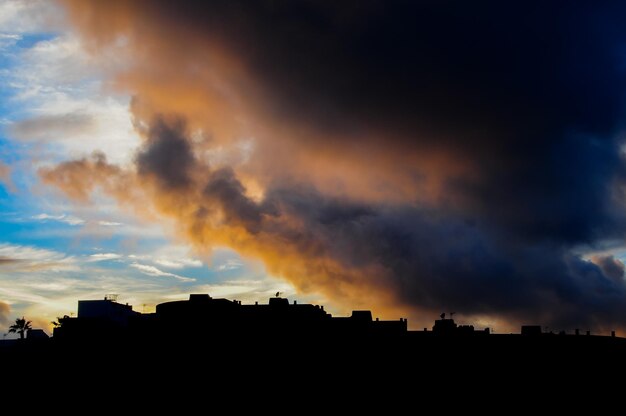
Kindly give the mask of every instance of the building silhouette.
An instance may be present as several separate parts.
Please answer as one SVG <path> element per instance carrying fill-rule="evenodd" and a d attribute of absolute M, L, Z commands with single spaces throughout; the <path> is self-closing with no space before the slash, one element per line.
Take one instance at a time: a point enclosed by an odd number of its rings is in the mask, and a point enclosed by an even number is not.
<path fill-rule="evenodd" d="M 403 342 L 430 342 L 434 339 L 469 338 L 489 339 L 489 343 L 516 342 L 533 342 L 538 339 L 545 343 L 547 339 L 562 338 L 600 338 L 586 331 L 586 337 L 580 336 L 579 329 L 570 334 L 562 331 L 558 334 L 543 331 L 540 325 L 522 325 L 520 334 L 493 334 L 489 328 L 477 329 L 472 325 L 459 325 L 444 313 L 435 321 L 431 330 L 409 331 L 407 319 L 389 320 L 374 319 L 370 310 L 355 310 L 347 317 L 336 317 L 325 311 L 323 305 L 301 304 L 279 296 L 270 298 L 268 304 L 244 304 L 240 301 L 221 298 L 213 298 L 207 294 L 191 294 L 188 300 L 173 301 L 157 304 L 155 313 L 140 313 L 133 310 L 131 305 L 118 303 L 115 297 L 109 296 L 99 300 L 79 300 L 77 317 L 63 317 L 54 331 L 54 339 L 59 341 L 98 340 L 114 341 L 123 339 L 139 342 L 167 342 L 163 339 L 176 339 L 180 342 L 207 341 L 223 343 L 236 339 L 254 340 L 259 339 L 281 340 L 298 339 L 333 341 L 359 340 L 365 337 L 384 342 L 395 342 L 399 339 L 408 340 Z M 610 338 L 621 340 L 613 331 Z M 172 334 L 181 334 L 178 338 Z"/>
<path fill-rule="evenodd" d="M 45 333 L 43 329 L 38 329 L 34 328 L 27 331 L 27 335 L 26 338 L 28 340 L 48 340 L 49 338 L 48 334 Z"/>
<path fill-rule="evenodd" d="M 184 333 L 188 339 L 201 339 L 225 335 L 241 337 L 261 335 L 276 337 L 309 336 L 331 336 L 342 337 L 359 335 L 376 336 L 399 336 L 407 332 L 407 320 L 403 318 L 394 321 L 374 320 L 369 310 L 353 311 L 350 317 L 334 317 L 325 311 L 323 306 L 307 304 L 290 303 L 288 299 L 277 296 L 269 299 L 269 304 L 244 304 L 240 301 L 211 297 L 207 294 L 191 294 L 188 300 L 174 301 L 158 304 L 155 313 L 143 314 L 132 310 L 132 306 L 118 303 L 114 300 L 106 297 L 101 300 L 82 300 L 78 302 L 78 317 L 64 317 L 54 331 L 54 337 L 58 339 L 76 339 L 128 337 L 157 337 L 161 334 Z"/>
<path fill-rule="evenodd" d="M 450 374 L 475 374 L 487 371 L 506 377 L 528 371 L 544 373 L 558 366 L 562 369 L 596 368 L 599 357 L 608 365 L 626 354 L 626 338 L 592 335 L 587 331 L 573 331 L 558 333 L 549 332 L 536 325 L 524 325 L 518 334 L 495 333 L 488 328 L 476 329 L 473 325 L 457 324 L 451 315 L 442 314 L 432 327 L 409 331 L 407 319 L 381 320 L 373 317 L 370 310 L 355 310 L 348 316 L 335 317 L 319 305 L 303 304 L 278 296 L 271 298 L 268 303 L 245 304 L 237 300 L 213 298 L 207 294 L 191 294 L 188 299 L 158 304 L 154 313 L 139 313 L 110 295 L 103 299 L 79 301 L 77 317 L 60 317 L 52 338 L 47 340 L 34 333 L 24 340 L 10 340 L 0 343 L 0 359 L 17 363 L 32 360 L 45 367 L 52 365 L 61 370 L 67 363 L 81 367 L 88 364 L 92 368 L 131 368 L 150 373 L 162 368 L 185 368 L 188 374 L 212 373 L 218 368 L 222 377 L 232 377 L 233 383 L 241 383 L 241 374 L 279 374 L 284 370 L 295 371 L 293 366 L 306 374 L 333 373 L 339 380 L 349 374 L 352 379 L 366 380 L 373 374 L 386 374 L 388 378 L 404 372 L 436 376 Z M 262 378 L 252 378 L 260 384 Z"/>
<path fill-rule="evenodd" d="M 391 386 L 397 400 L 397 385 L 415 386 L 427 383 L 445 384 L 457 379 L 475 383 L 477 374 L 488 374 L 488 378 L 497 382 L 521 380 L 523 374 L 549 382 L 565 379 L 563 375 L 584 370 L 607 369 L 626 354 L 626 338 L 592 335 L 571 331 L 563 335 L 542 330 L 541 326 L 525 325 L 518 334 L 503 334 L 462 324 L 443 314 L 430 329 L 408 330 L 406 319 L 382 320 L 374 318 L 369 310 L 355 310 L 348 316 L 334 317 L 320 305 L 302 304 L 277 296 L 264 303 L 245 304 L 236 300 L 213 298 L 206 294 L 191 294 L 189 299 L 158 304 L 154 313 L 140 313 L 110 296 L 97 300 L 80 300 L 76 317 L 61 317 L 51 339 L 36 339 L 36 333 L 24 340 L 9 340 L 0 343 L 0 359 L 5 363 L 28 366 L 36 374 L 48 373 L 66 375 L 69 368 L 74 369 L 73 378 L 90 390 L 101 379 L 107 380 L 107 386 L 117 386 L 125 379 L 126 391 L 138 391 L 137 383 L 155 383 L 168 391 L 178 388 L 187 398 L 187 387 L 192 381 L 205 390 L 209 381 L 237 392 L 243 384 L 277 392 L 289 387 L 312 398 L 329 393 L 328 383 L 334 383 L 335 391 L 347 394 L 347 386 L 360 385 L 356 399 L 365 402 L 382 388 Z"/>

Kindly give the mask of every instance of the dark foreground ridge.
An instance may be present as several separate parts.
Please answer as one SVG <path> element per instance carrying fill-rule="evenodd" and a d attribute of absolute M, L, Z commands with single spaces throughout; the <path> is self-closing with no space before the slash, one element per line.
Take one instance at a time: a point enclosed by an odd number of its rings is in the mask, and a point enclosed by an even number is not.
<path fill-rule="evenodd" d="M 373 319 L 370 311 L 354 311 L 350 317 L 334 317 L 321 306 L 292 302 L 278 296 L 270 299 L 269 304 L 244 305 L 239 301 L 212 298 L 206 294 L 192 294 L 188 300 L 158 304 L 155 313 L 137 313 L 130 305 L 117 303 L 113 298 L 79 301 L 77 317 L 62 317 L 50 340 L 41 332 L 33 332 L 23 341 L 3 342 L 0 355 L 7 363 L 33 361 L 47 365 L 51 362 L 62 362 L 64 366 L 113 366 L 143 371 L 161 368 L 184 368 L 191 371 L 263 372 L 272 371 L 277 362 L 302 372 L 324 373 L 358 378 L 360 374 L 394 374 L 399 371 L 441 377 L 451 370 L 456 374 L 472 374 L 477 371 L 487 371 L 505 377 L 518 374 L 537 372 L 561 375 L 568 371 L 604 369 L 626 355 L 626 339 L 613 336 L 599 336 L 577 331 L 569 334 L 544 333 L 540 326 L 523 326 L 520 334 L 494 334 L 487 328 L 479 330 L 470 325 L 458 325 L 444 314 L 429 328 L 419 331 L 408 331 L 406 319 L 387 321 Z"/>

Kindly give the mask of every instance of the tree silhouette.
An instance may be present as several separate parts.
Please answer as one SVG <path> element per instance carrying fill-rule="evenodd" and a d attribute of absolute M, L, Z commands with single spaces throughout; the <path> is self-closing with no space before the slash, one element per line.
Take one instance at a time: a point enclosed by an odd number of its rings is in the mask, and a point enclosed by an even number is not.
<path fill-rule="evenodd" d="M 25 333 L 32 328 L 31 323 L 31 321 L 27 321 L 24 317 L 20 318 L 17 318 L 14 324 L 9 327 L 9 333 L 19 333 L 21 339 L 25 339 Z"/>

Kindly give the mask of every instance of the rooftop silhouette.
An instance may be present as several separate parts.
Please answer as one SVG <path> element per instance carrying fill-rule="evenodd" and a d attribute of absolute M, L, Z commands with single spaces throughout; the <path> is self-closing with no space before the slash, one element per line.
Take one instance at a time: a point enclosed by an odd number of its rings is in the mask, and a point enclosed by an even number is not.
<path fill-rule="evenodd" d="M 155 313 L 141 313 L 134 311 L 131 305 L 118 303 L 116 296 L 108 295 L 101 300 L 78 300 L 78 313 L 76 317 L 63 316 L 55 325 L 52 341 L 62 344 L 97 340 L 115 343 L 122 340 L 151 341 L 173 338 L 171 334 L 181 333 L 183 342 L 211 339 L 215 343 L 235 338 L 270 337 L 274 340 L 305 337 L 328 340 L 372 337 L 380 341 L 395 342 L 400 339 L 411 342 L 463 337 L 498 338 L 526 339 L 531 338 L 551 339 L 556 335 L 567 337 L 582 337 L 578 328 L 571 333 L 562 331 L 557 334 L 542 330 L 541 325 L 523 325 L 519 334 L 493 334 L 489 328 L 476 329 L 473 325 L 458 325 L 452 317 L 446 318 L 446 313 L 442 313 L 431 329 L 425 328 L 421 331 L 408 330 L 408 319 L 386 320 L 374 319 L 370 310 L 356 310 L 348 317 L 336 317 L 325 311 L 324 306 L 291 302 L 277 293 L 267 304 L 244 304 L 240 301 L 221 298 L 213 298 L 208 294 L 190 294 L 189 299 L 157 304 Z M 28 329 L 26 340 L 34 342 L 49 339 L 41 329 Z M 611 331 L 611 337 L 593 335 L 587 330 L 584 336 L 594 338 L 612 338 L 621 342 L 626 340 L 615 336 L 615 332 Z"/>
<path fill-rule="evenodd" d="M 174 301 L 157 305 L 155 313 L 143 314 L 132 310 L 132 306 L 118 303 L 107 297 L 101 300 L 82 300 L 78 302 L 78 316 L 61 318 L 59 324 L 54 330 L 54 339 L 62 341 L 71 340 L 132 338 L 157 336 L 164 333 L 184 332 L 187 339 L 200 339 L 223 336 L 271 335 L 273 337 L 314 336 L 323 337 L 329 336 L 338 337 L 369 335 L 384 337 L 399 336 L 407 333 L 407 320 L 403 318 L 392 321 L 373 319 L 370 310 L 361 310 L 353 311 L 350 317 L 334 317 L 325 311 L 323 306 L 308 304 L 291 303 L 277 293 L 276 297 L 270 298 L 268 304 L 243 305 L 241 301 L 218 298 L 213 298 L 207 294 L 191 294 L 188 300 Z"/>
<path fill-rule="evenodd" d="M 190 294 L 189 299 L 158 304 L 154 313 L 140 313 L 108 296 L 99 300 L 79 300 L 77 317 L 60 317 L 51 338 L 33 328 L 24 340 L 3 341 L 0 345 L 0 357 L 10 363 L 35 362 L 44 367 L 53 362 L 79 367 L 86 365 L 97 367 L 123 365 L 138 371 L 152 372 L 162 367 L 188 365 L 188 372 L 220 370 L 259 374 L 276 371 L 270 363 L 287 361 L 301 370 L 313 373 L 321 372 L 358 378 L 371 371 L 379 374 L 396 375 L 399 370 L 440 377 L 450 371 L 456 374 L 490 371 L 507 377 L 518 373 L 558 368 L 594 368 L 604 362 L 608 365 L 626 354 L 626 339 L 620 337 L 593 335 L 588 331 L 548 332 L 538 325 L 524 325 L 518 334 L 493 333 L 489 328 L 476 328 L 470 324 L 457 324 L 452 315 L 441 314 L 432 327 L 409 331 L 407 319 L 385 320 L 374 318 L 369 310 L 355 310 L 348 316 L 336 317 L 325 311 L 323 306 L 291 302 L 279 294 L 267 303 L 244 304 L 240 301 L 212 297 L 207 294 Z"/>
<path fill-rule="evenodd" d="M 476 328 L 470 324 L 457 324 L 451 315 L 441 314 L 432 327 L 417 331 L 408 329 L 408 319 L 386 320 L 374 319 L 370 310 L 354 310 L 350 316 L 336 317 L 325 311 L 323 306 L 291 302 L 278 293 L 265 304 L 244 304 L 240 301 L 212 297 L 207 294 L 191 294 L 188 299 L 157 304 L 155 313 L 140 313 L 133 310 L 131 305 L 118 303 L 112 295 L 99 300 L 79 300 L 77 317 L 66 316 L 59 319 L 50 342 L 61 349 L 77 346 L 87 350 L 105 345 L 114 349 L 132 345 L 154 349 L 190 346 L 209 346 L 213 348 L 227 348 L 236 345 L 249 345 L 278 346 L 299 343 L 301 349 L 312 345 L 348 345 L 353 348 L 376 345 L 385 348 L 394 346 L 438 351 L 458 347 L 519 349 L 528 347 L 544 349 L 569 346 L 591 348 L 601 344 L 626 349 L 626 339 L 615 337 L 615 331 L 609 336 L 592 335 L 588 330 L 583 336 L 578 329 L 569 333 L 543 331 L 540 325 L 523 325 L 519 334 L 495 334 L 488 328 Z M 32 343 L 44 344 L 43 331 L 30 332 L 27 338 Z M 19 347 L 17 343 L 9 343 L 14 347 Z"/>

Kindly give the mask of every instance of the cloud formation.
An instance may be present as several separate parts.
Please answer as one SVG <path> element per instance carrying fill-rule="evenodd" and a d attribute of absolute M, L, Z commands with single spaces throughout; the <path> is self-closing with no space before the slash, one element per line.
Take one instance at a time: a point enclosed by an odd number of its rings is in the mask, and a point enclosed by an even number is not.
<path fill-rule="evenodd" d="M 53 215 L 45 213 L 41 213 L 31 217 L 33 219 L 43 221 L 56 221 L 65 223 L 69 225 L 74 226 L 83 225 L 86 221 L 82 219 L 71 215 L 63 214 L 57 215 Z"/>
<path fill-rule="evenodd" d="M 0 243 L 0 270 L 7 272 L 17 272 L 24 273 L 42 271 L 68 271 L 76 269 L 75 259 L 71 256 L 53 250 L 43 249 L 31 246 L 19 245 L 4 243 Z"/>
<path fill-rule="evenodd" d="M 119 254 L 115 253 L 96 253 L 90 255 L 88 261 L 95 262 L 104 261 L 117 260 L 123 257 Z"/>
<path fill-rule="evenodd" d="M 174 260 L 165 258 L 158 258 L 153 261 L 157 264 L 164 267 L 174 269 L 182 269 L 188 267 L 201 267 L 203 263 L 199 260 L 186 258 L 178 258 Z"/>
<path fill-rule="evenodd" d="M 161 277 L 171 277 L 184 282 L 192 282 L 196 280 L 196 279 L 186 277 L 182 276 L 172 273 L 163 271 L 154 266 L 137 263 L 132 263 L 130 266 L 140 271 L 145 274 L 150 276 Z"/>
<path fill-rule="evenodd" d="M 473 316 L 505 319 L 512 323 L 536 321 L 553 325 L 626 326 L 626 288 L 618 259 L 586 259 L 582 253 L 608 241 L 622 241 L 625 224 L 623 198 L 624 169 L 620 137 L 624 85 L 622 49 L 626 9 L 618 3 L 572 5 L 566 10 L 553 4 L 451 2 L 447 7 L 431 2 L 258 2 L 253 5 L 238 1 L 184 2 L 153 1 L 149 7 L 130 1 L 93 2 L 64 0 L 72 20 L 94 54 L 123 37 L 134 60 L 114 75 L 118 88 L 134 92 L 132 107 L 137 131 L 145 137 L 131 167 L 112 164 L 101 154 L 42 169 L 41 178 L 77 200 L 86 201 L 97 188 L 133 210 L 176 219 L 181 235 L 202 251 L 224 245 L 263 260 L 271 273 L 288 279 L 304 292 L 323 292 L 335 301 L 352 306 L 375 304 L 392 311 L 394 305 L 415 315 L 449 309 Z"/>
<path fill-rule="evenodd" d="M 41 116 L 36 118 L 22 120 L 14 123 L 10 127 L 9 131 L 12 137 L 19 140 L 30 141 L 37 141 L 58 140 L 67 136 L 75 136 L 83 134 L 92 134 L 96 131 L 93 116 L 79 112 L 66 114 Z"/>

